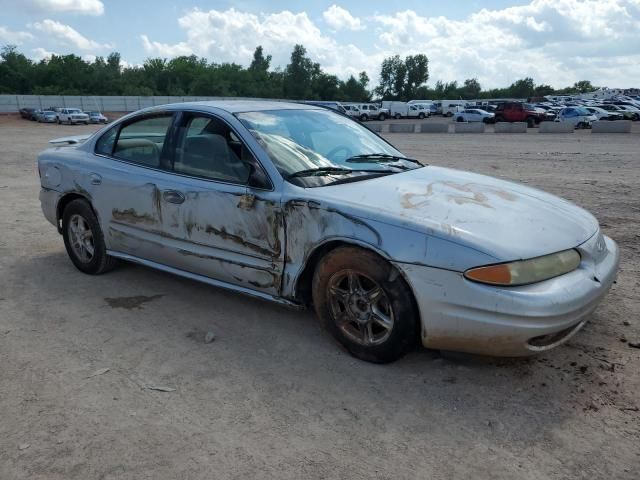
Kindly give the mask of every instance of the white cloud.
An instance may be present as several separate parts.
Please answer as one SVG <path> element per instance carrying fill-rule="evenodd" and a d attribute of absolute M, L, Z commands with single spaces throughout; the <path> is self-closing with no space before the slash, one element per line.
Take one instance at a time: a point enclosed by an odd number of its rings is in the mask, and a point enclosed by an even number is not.
<path fill-rule="evenodd" d="M 104 4 L 99 0 L 22 0 L 34 8 L 51 13 L 70 13 L 91 15 L 98 16 L 104 14 Z"/>
<path fill-rule="evenodd" d="M 341 30 L 345 29 L 350 30 L 362 30 L 365 28 L 360 19 L 352 16 L 349 11 L 339 6 L 334 4 L 325 11 L 323 13 L 323 17 L 326 23 L 335 30 Z"/>
<path fill-rule="evenodd" d="M 43 60 L 45 59 L 49 59 L 54 55 L 59 55 L 55 52 L 51 52 L 41 47 L 37 47 L 37 48 L 32 49 L 33 55 L 33 59 L 37 61 Z"/>
<path fill-rule="evenodd" d="M 178 19 L 178 24 L 184 35 L 183 40 L 172 44 L 141 35 L 142 46 L 147 54 L 168 57 L 195 54 L 216 62 L 233 62 L 249 65 L 255 46 L 260 45 L 273 57 L 272 67 L 287 65 L 294 43 L 304 44 L 312 60 L 319 62 L 324 70 L 344 78 L 366 69 L 375 84 L 382 59 L 387 56 L 424 53 L 430 58 L 430 83 L 439 80 L 449 81 L 477 77 L 485 88 L 505 86 L 520 78 L 531 76 L 536 82 L 561 87 L 582 79 L 590 79 L 597 85 L 629 87 L 640 84 L 637 47 L 640 43 L 640 0 L 531 0 L 529 4 L 493 10 L 484 8 L 464 18 L 454 20 L 443 16 L 429 17 L 410 10 L 374 15 L 366 19 L 368 30 L 357 30 L 364 22 L 337 5 L 332 5 L 323 14 L 324 30 L 304 12 L 251 13 L 234 9 L 205 11 L 193 8 Z M 330 32 L 342 29 L 356 30 L 357 41 L 351 44 Z"/>
<path fill-rule="evenodd" d="M 87 38 L 71 27 L 56 21 L 50 19 L 46 19 L 41 22 L 36 22 L 27 26 L 43 33 L 49 38 L 51 37 L 61 43 L 83 50 L 112 48 L 112 45 L 107 44 L 103 44 Z"/>
<path fill-rule="evenodd" d="M 295 13 L 284 11 L 277 13 L 256 15 L 231 8 L 225 11 L 210 10 L 206 11 L 194 9 L 178 19 L 179 26 L 186 34 L 186 41 L 173 44 L 168 44 L 150 40 L 146 35 L 141 35 L 143 48 L 147 54 L 169 57 L 194 54 L 206 57 L 217 62 L 234 62 L 246 65 L 250 63 L 256 46 L 262 45 L 265 51 L 273 56 L 273 67 L 287 65 L 294 44 L 303 44 L 313 60 L 320 63 L 325 71 L 337 74 L 342 77 L 362 71 L 364 65 L 369 69 L 375 69 L 379 63 L 378 54 L 367 55 L 353 44 L 340 44 L 333 38 L 323 34 L 305 12 Z"/>
<path fill-rule="evenodd" d="M 378 24 L 378 49 L 403 54 L 426 53 L 430 60 L 431 79 L 459 80 L 476 76 L 484 87 L 505 86 L 524 76 L 530 76 L 540 83 L 549 83 L 557 87 L 567 85 L 581 79 L 592 79 L 595 83 L 612 86 L 630 86 L 640 83 L 640 70 L 628 60 L 636 54 L 640 39 L 640 0 L 533 0 L 530 4 L 495 10 L 483 9 L 462 20 L 453 20 L 443 17 L 426 17 L 409 10 L 388 15 L 377 15 L 371 19 Z"/>
<path fill-rule="evenodd" d="M 149 40 L 148 35 L 140 35 L 141 40 L 142 38 L 143 47 L 146 53 L 152 55 L 159 55 L 168 57 L 172 57 L 184 55 L 190 55 L 194 52 L 187 43 L 183 42 L 172 45 Z"/>
<path fill-rule="evenodd" d="M 12 31 L 7 28 L 3 26 L 0 26 L 0 42 L 5 43 L 11 44 L 20 45 L 25 41 L 31 40 L 34 36 L 28 32 L 16 31 Z"/>

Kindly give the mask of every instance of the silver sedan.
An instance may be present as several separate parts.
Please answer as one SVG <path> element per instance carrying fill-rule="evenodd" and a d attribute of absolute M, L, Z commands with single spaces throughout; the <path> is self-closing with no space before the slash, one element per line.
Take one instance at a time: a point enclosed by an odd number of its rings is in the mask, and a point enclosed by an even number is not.
<path fill-rule="evenodd" d="M 325 328 L 353 355 L 372 362 L 389 362 L 401 357 L 419 340 L 427 347 L 495 355 L 522 356 L 556 347 L 576 333 L 615 281 L 618 264 L 618 249 L 614 241 L 602 234 L 595 217 L 570 202 L 532 188 L 481 175 L 422 164 L 407 157 L 382 138 L 347 116 L 319 107 L 293 103 L 258 101 L 220 101 L 162 106 L 136 112 L 86 138 L 59 139 L 56 146 L 38 155 L 42 187 L 40 197 L 45 217 L 59 229 L 71 260 L 82 273 L 101 274 L 113 268 L 119 260 L 126 260 L 294 307 L 313 306 Z"/>

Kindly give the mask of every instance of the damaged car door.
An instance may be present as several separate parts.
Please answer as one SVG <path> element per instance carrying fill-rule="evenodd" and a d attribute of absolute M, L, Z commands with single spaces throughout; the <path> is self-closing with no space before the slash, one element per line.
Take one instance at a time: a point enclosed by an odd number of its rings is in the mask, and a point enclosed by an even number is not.
<path fill-rule="evenodd" d="M 165 235 L 163 223 L 166 210 L 163 199 L 163 193 L 170 190 L 172 186 L 170 133 L 174 114 L 170 112 L 158 112 L 134 118 L 105 132 L 96 143 L 93 160 L 86 171 L 87 178 L 84 182 L 92 193 L 93 203 L 101 223 L 108 248 L 113 251 L 123 253 L 159 263 L 164 264 L 165 253 L 163 245 Z"/>
<path fill-rule="evenodd" d="M 174 267 L 223 282 L 273 295 L 279 294 L 284 260 L 284 229 L 279 192 L 274 191 L 266 174 L 253 154 L 235 131 L 223 120 L 213 115 L 195 112 L 181 112 L 176 121 L 173 166 L 174 177 L 172 193 L 179 207 L 164 216 L 164 225 L 168 238 L 164 241 Z"/>

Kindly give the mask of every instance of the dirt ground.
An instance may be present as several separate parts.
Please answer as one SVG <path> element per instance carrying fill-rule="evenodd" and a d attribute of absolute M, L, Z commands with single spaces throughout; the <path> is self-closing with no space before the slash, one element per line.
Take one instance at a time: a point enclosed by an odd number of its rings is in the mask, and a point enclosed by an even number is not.
<path fill-rule="evenodd" d="M 93 131 L 96 127 L 44 125 L 0 117 L 0 467 L 0 479 L 307 479 L 636 479 L 640 477 L 640 351 L 629 344 L 640 339 L 640 134 L 598 135 L 583 131 L 570 135 L 391 134 L 387 136 L 407 154 L 433 164 L 456 167 L 519 181 L 563 196 L 592 211 L 621 248 L 622 258 L 618 281 L 583 331 L 565 346 L 531 359 L 503 360 L 417 351 L 393 364 L 380 366 L 357 361 L 345 353 L 322 331 L 310 312 L 298 312 L 127 263 L 107 275 L 91 278 L 78 272 L 67 258 L 60 235 L 43 219 L 38 200 L 39 185 L 35 157 L 50 138 Z M 215 331 L 216 341 L 208 344 L 203 341 L 206 331 Z"/>

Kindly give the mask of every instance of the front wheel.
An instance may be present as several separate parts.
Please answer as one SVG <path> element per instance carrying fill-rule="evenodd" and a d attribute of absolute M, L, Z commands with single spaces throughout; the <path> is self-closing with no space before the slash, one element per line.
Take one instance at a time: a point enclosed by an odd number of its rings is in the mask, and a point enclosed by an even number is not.
<path fill-rule="evenodd" d="M 313 301 L 315 310 L 324 327 L 354 356 L 363 360 L 376 363 L 388 363 L 402 357 L 415 343 L 418 321 L 417 311 L 409 287 L 395 268 L 372 252 L 354 247 L 341 247 L 332 251 L 323 258 L 316 269 L 313 280 Z"/>
<path fill-rule="evenodd" d="M 385 114 L 381 113 L 380 115 L 379 113 L 378 120 L 383 121 L 387 118 L 386 117 Z"/>
<path fill-rule="evenodd" d="M 534 128 L 535 126 L 535 119 L 531 117 L 528 117 L 526 123 L 527 121 L 527 127 L 530 128 Z"/>
<path fill-rule="evenodd" d="M 460 123 L 464 122 L 464 118 L 463 117 L 459 117 L 455 120 L 459 123 Z"/>
<path fill-rule="evenodd" d="M 425 118 L 425 114 L 424 113 L 420 113 L 418 116 L 419 119 L 423 119 Z"/>
<path fill-rule="evenodd" d="M 78 199 L 69 203 L 63 211 L 62 228 L 65 247 L 72 262 L 81 272 L 95 275 L 104 273 L 112 269 L 117 263 L 116 259 L 107 255 L 106 248 L 103 235 L 96 216 L 88 203 L 84 200 Z"/>

